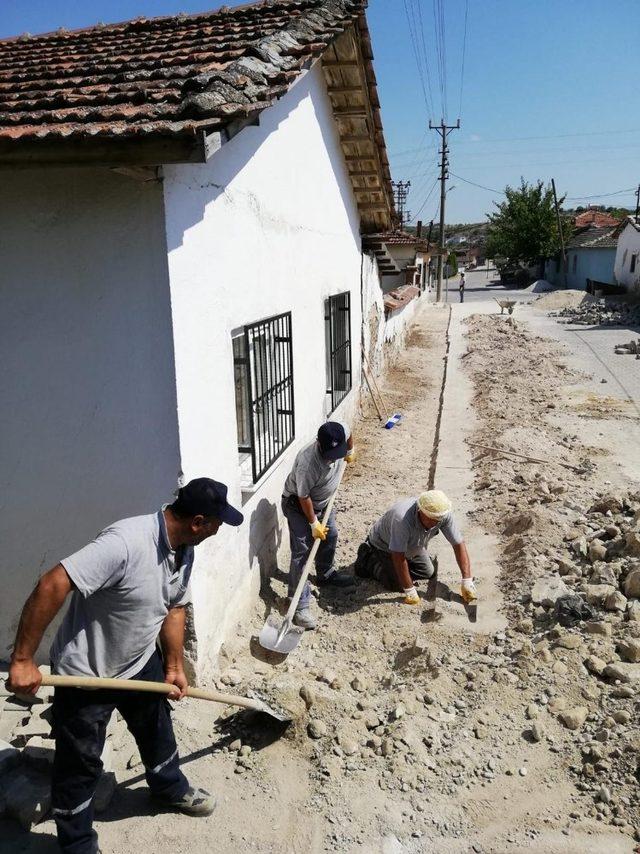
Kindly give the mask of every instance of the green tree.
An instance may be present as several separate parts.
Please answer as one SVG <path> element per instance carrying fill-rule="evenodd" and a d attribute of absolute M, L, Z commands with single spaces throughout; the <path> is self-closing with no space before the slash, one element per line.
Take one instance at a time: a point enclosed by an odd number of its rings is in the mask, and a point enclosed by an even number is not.
<path fill-rule="evenodd" d="M 522 178 L 519 188 L 505 187 L 506 200 L 496 204 L 497 212 L 488 214 L 489 224 L 487 243 L 487 256 L 493 258 L 504 258 L 514 263 L 533 264 L 554 254 L 560 247 L 560 240 L 557 227 L 552 189 L 550 185 L 545 186 L 542 180 L 530 184 Z M 570 221 L 566 218 L 562 224 L 565 241 L 569 239 L 572 229 Z M 564 197 L 557 202 L 562 203 Z"/>
<path fill-rule="evenodd" d="M 449 269 L 449 277 L 453 277 L 457 275 L 458 271 L 458 262 L 456 254 L 453 251 L 448 254 L 447 262 Z"/>

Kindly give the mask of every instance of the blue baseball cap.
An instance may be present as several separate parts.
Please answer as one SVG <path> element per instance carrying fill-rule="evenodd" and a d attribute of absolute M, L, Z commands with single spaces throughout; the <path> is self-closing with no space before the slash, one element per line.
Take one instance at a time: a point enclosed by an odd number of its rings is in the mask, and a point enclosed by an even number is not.
<path fill-rule="evenodd" d="M 348 436 L 342 423 L 333 421 L 328 421 L 321 426 L 318 431 L 317 438 L 321 454 L 324 459 L 328 461 L 335 461 L 346 456 L 348 452 Z"/>
<path fill-rule="evenodd" d="M 227 486 L 210 478 L 203 477 L 192 480 L 178 491 L 178 495 L 172 507 L 178 514 L 185 516 L 194 516 L 199 515 L 216 518 L 222 522 L 234 526 L 239 526 L 244 520 L 244 515 L 227 502 Z"/>

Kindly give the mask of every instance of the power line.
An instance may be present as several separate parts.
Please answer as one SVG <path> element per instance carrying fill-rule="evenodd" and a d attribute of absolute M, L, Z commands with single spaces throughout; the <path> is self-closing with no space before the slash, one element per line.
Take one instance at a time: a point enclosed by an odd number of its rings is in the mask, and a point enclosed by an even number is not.
<path fill-rule="evenodd" d="M 439 179 L 436 177 L 423 202 L 421 206 L 417 212 L 415 218 L 419 217 L 422 211 L 426 205 L 434 190 L 437 184 Z"/>
<path fill-rule="evenodd" d="M 495 193 L 502 195 L 506 195 L 503 191 L 487 187 L 483 185 L 470 181 L 455 173 L 449 173 L 454 177 L 463 182 L 482 189 L 486 190 L 490 192 Z"/>
<path fill-rule="evenodd" d="M 586 200 L 598 198 L 603 198 L 612 196 L 621 195 L 627 193 L 636 191 L 635 187 L 625 189 L 608 193 L 597 194 L 584 196 L 569 196 L 565 197 L 565 200 Z"/>
<path fill-rule="evenodd" d="M 433 105 L 433 96 L 432 92 L 430 67 L 426 42 L 421 0 L 413 0 L 417 6 L 417 17 L 419 22 L 420 34 L 420 41 L 419 43 L 422 48 L 422 55 L 426 74 L 427 84 L 431 105 Z"/>
<path fill-rule="evenodd" d="M 466 52 L 467 32 L 468 22 L 469 0 L 466 0 L 465 7 L 464 30 L 462 56 L 461 70 L 460 91 L 458 117 L 461 117 L 463 90 L 464 81 L 465 61 Z"/>
<path fill-rule="evenodd" d="M 636 134 L 640 133 L 640 128 L 635 129 L 617 129 L 612 131 L 584 132 L 569 134 L 557 134 L 542 136 L 516 137 L 496 138 L 489 138 L 477 140 L 461 140 L 456 145 L 477 145 L 478 143 L 522 141 L 552 139 L 568 138 L 603 135 L 608 137 L 611 133 L 620 134 L 627 134 L 631 133 Z M 395 156 L 412 153 L 417 150 L 416 148 L 390 152 Z"/>
<path fill-rule="evenodd" d="M 436 53 L 438 65 L 438 77 L 440 96 L 441 100 L 442 120 L 445 121 L 445 114 L 446 110 L 444 82 L 445 77 L 444 64 L 444 50 L 442 26 L 442 7 L 441 0 L 433 0 L 434 29 L 435 37 Z"/>
<path fill-rule="evenodd" d="M 613 191 L 614 192 L 582 196 L 566 196 L 565 201 L 576 201 L 610 197 L 636 191 L 636 187 L 631 187 L 623 190 Z M 476 187 L 494 193 L 501 195 L 507 195 L 504 191 L 499 190 L 482 185 L 464 178 L 458 174 L 450 172 L 450 174 L 457 179 Z"/>
<path fill-rule="evenodd" d="M 418 45 L 415 19 L 412 20 L 412 15 L 409 10 L 411 7 L 412 13 L 414 8 L 409 6 L 411 0 L 403 0 L 405 12 L 409 29 L 410 39 L 421 86 L 427 114 L 431 115 L 433 111 L 427 91 Z"/>

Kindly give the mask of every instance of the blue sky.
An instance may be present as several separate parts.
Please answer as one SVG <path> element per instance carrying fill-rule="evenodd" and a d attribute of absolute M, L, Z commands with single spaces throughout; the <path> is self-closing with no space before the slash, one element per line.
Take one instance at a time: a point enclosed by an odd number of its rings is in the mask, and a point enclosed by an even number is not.
<path fill-rule="evenodd" d="M 530 180 L 555 178 L 559 192 L 570 197 L 595 196 L 637 186 L 640 181 L 640 116 L 638 110 L 640 7 L 637 0 L 616 0 L 615 4 L 594 0 L 468 0 L 467 35 L 464 78 L 461 95 L 462 44 L 467 0 L 370 0 L 368 14 L 372 36 L 384 126 L 394 179 L 412 180 L 408 209 L 426 221 L 437 215 L 436 134 L 426 128 L 430 117 L 439 122 L 442 111 L 434 6 L 443 8 L 448 123 L 455 123 L 461 101 L 461 129 L 450 134 L 450 169 L 452 173 L 447 205 L 447 222 L 479 221 L 501 195 L 465 183 L 469 181 L 497 190 L 518 183 L 521 175 Z M 221 5 L 215 0 L 59 0 L 0 0 L 0 37 L 125 20 L 132 17 L 207 10 Z M 417 45 L 421 52 L 420 14 L 429 69 L 420 76 L 413 51 L 409 21 L 415 22 Z M 590 200 L 594 203 L 634 205 L 633 191 Z M 587 199 L 574 198 L 570 204 L 587 204 Z"/>

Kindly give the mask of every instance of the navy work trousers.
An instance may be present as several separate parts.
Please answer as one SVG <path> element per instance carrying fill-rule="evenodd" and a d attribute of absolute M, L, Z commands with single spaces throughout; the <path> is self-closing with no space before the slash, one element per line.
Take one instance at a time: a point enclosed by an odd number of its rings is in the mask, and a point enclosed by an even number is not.
<path fill-rule="evenodd" d="M 119 711 L 136 741 L 146 772 L 147 783 L 155 796 L 168 801 L 179 800 L 187 791 L 189 783 L 179 767 L 178 752 L 171 721 L 169 703 L 164 695 L 114 690 L 87 690 L 71 688 L 56 688 L 52 707 L 53 729 L 56 745 L 52 782 L 52 809 L 61 850 L 66 854 L 93 854 L 97 849 L 97 835 L 93 829 L 93 799 L 102 770 L 101 754 L 105 743 L 107 725 L 114 710 Z M 163 666 L 159 653 L 155 653 L 134 679 L 164 682 Z"/>
<path fill-rule="evenodd" d="M 309 523 L 303 513 L 296 496 L 283 496 L 281 506 L 288 523 L 289 531 L 291 557 L 288 584 L 288 596 L 292 597 L 300 580 L 306 561 L 313 546 L 314 540 Z M 334 511 L 332 511 L 327 521 L 328 533 L 326 540 L 321 542 L 316 555 L 315 562 L 316 572 L 321 579 L 325 578 L 333 566 L 338 540 L 338 535 Z M 312 598 L 310 585 L 307 580 L 298 605 L 298 611 L 308 607 Z M 317 513 L 319 519 L 321 514 Z"/>

